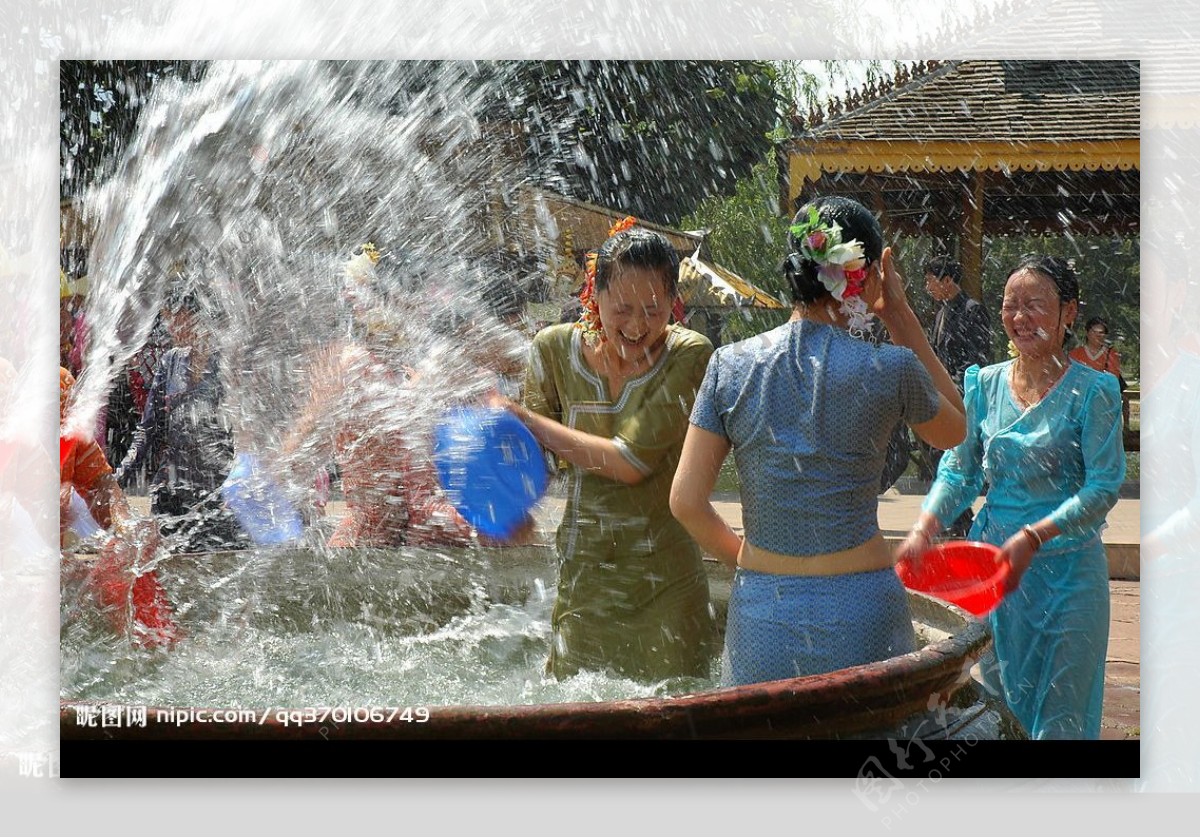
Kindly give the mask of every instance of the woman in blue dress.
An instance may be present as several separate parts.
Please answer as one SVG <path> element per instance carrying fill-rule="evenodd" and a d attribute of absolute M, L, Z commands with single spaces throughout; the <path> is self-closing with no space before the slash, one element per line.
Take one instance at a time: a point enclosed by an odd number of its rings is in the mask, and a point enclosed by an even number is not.
<path fill-rule="evenodd" d="M 736 569 L 726 625 L 721 683 L 730 686 L 830 672 L 911 652 L 916 647 L 906 593 L 893 569 L 893 556 L 878 527 L 878 492 L 892 430 L 902 420 L 931 445 L 948 449 L 963 439 L 964 417 L 958 389 L 933 352 L 908 302 L 878 221 L 864 206 L 848 199 L 822 198 L 801 209 L 791 229 L 785 271 L 796 303 L 789 323 L 753 338 L 719 348 L 711 359 L 696 399 L 670 497 L 670 510 L 706 551 Z M 732 449 L 740 479 L 745 537 L 741 539 L 716 512 L 709 499 L 723 461 Z M 874 315 L 881 319 L 896 345 L 873 345 L 854 336 L 868 328 Z"/>
<path fill-rule="evenodd" d="M 916 561 L 938 532 L 977 498 L 985 481 L 991 486 L 969 537 L 999 546 L 1011 567 L 1007 596 L 989 618 L 994 638 L 994 660 L 983 660 L 984 685 L 1000 693 L 1033 738 L 1099 738 L 1109 620 L 1109 592 L 1106 551 L 1099 535 L 1125 476 L 1120 393 L 1116 378 L 1070 361 L 1063 348 L 1064 336 L 1078 314 L 1078 282 L 1072 266 L 1060 258 L 1030 255 L 1008 277 L 1001 310 L 1004 327 L 1017 353 L 1014 359 L 984 368 L 970 367 L 964 378 L 968 429 L 965 441 L 944 457 L 917 523 L 897 552 L 901 560 Z"/>

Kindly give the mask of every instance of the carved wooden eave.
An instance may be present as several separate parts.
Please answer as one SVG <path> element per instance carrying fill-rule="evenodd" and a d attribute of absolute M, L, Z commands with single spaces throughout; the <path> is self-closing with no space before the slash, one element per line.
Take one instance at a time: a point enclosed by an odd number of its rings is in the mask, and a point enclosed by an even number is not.
<path fill-rule="evenodd" d="M 964 264 L 964 289 L 978 297 L 984 236 L 1051 233 L 1136 235 L 1140 222 L 1141 112 L 1140 68 L 1137 61 L 924 61 L 899 69 L 893 78 L 867 86 L 806 115 L 793 114 L 794 135 L 781 149 L 781 200 L 792 210 L 819 194 L 848 195 L 871 207 L 891 233 L 933 236 Z"/>
<path fill-rule="evenodd" d="M 993 171 L 1007 174 L 1014 171 L 1090 171 L 1137 170 L 1140 165 L 1140 142 L 1136 139 L 1081 142 L 1068 144 L 1050 141 L 1017 143 L 990 141 L 960 143 L 883 140 L 833 144 L 828 142 L 797 140 L 791 144 L 787 170 L 795 197 L 805 182 L 815 182 L 826 174 L 849 172 L 862 173 Z"/>

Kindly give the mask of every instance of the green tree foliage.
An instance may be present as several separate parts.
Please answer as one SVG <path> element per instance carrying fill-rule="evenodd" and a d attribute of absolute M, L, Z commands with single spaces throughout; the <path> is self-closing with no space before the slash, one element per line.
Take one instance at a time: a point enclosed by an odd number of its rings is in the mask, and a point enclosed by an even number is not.
<path fill-rule="evenodd" d="M 728 194 L 772 146 L 768 134 L 778 125 L 777 67 L 766 61 L 530 61 L 472 63 L 474 83 L 494 90 L 482 119 L 515 122 L 528 138 L 527 173 L 531 179 L 570 196 L 631 213 L 651 221 L 674 225 L 699 201 L 716 194 Z M 107 166 L 129 140 L 144 102 L 156 79 L 172 74 L 195 80 L 203 74 L 206 62 L 130 61 L 63 61 L 61 73 L 63 194 L 74 194 L 89 180 L 102 176 Z M 420 72 L 420 61 L 404 76 L 402 90 L 370 90 L 372 62 L 324 62 L 329 71 L 361 88 L 346 95 L 370 94 L 371 101 L 401 111 L 417 98 L 431 74 Z M 435 99 L 421 99 L 423 108 L 455 105 Z M 395 74 L 373 74 L 395 83 Z"/>
<path fill-rule="evenodd" d="M 191 61 L 60 61 L 60 194 L 65 197 L 79 194 L 89 183 L 104 176 L 129 141 L 142 108 L 155 82 L 160 78 L 173 75 L 193 81 L 203 74 L 207 62 Z"/>
<path fill-rule="evenodd" d="M 780 267 L 787 248 L 786 234 L 790 219 L 780 205 L 781 173 L 774 145 L 765 153 L 760 153 L 749 173 L 739 179 L 731 195 L 719 194 L 707 197 L 682 219 L 684 229 L 707 230 L 706 242 L 710 257 L 790 305 L 791 296 Z M 775 87 L 778 117 L 768 136 L 773 144 L 782 144 L 790 138 L 793 126 L 786 115 L 793 107 L 801 114 L 821 103 L 831 89 L 847 86 L 855 79 L 877 79 L 883 71 L 883 63 L 876 61 L 853 62 L 853 69 L 846 62 L 824 61 L 812 63 L 816 72 L 795 61 L 780 61 L 773 64 L 769 75 Z M 790 315 L 790 310 L 745 310 L 730 313 L 723 330 L 723 341 L 738 340 L 777 326 Z"/>
<path fill-rule="evenodd" d="M 732 196 L 707 198 L 683 222 L 685 229 L 707 230 L 705 241 L 709 254 L 715 262 L 732 270 L 784 302 L 790 302 L 790 296 L 780 266 L 786 252 L 788 219 L 780 214 L 778 166 L 772 153 L 753 168 L 748 176 L 738 181 Z M 726 322 L 722 336 L 725 341 L 738 340 L 780 325 L 790 314 L 790 310 L 758 310 L 744 309 L 731 314 Z"/>
<path fill-rule="evenodd" d="M 520 68 L 504 100 L 513 119 L 523 124 L 528 134 L 534 180 L 569 196 L 633 214 L 646 220 L 676 226 L 698 202 L 715 195 L 729 194 L 771 147 L 770 133 L 778 123 L 777 67 L 768 62 L 742 61 L 571 61 L 567 62 L 528 62 Z"/>

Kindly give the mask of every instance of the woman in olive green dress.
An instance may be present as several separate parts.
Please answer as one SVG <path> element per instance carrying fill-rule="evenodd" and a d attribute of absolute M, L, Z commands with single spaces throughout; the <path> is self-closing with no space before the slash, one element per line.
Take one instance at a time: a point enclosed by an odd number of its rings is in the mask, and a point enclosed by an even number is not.
<path fill-rule="evenodd" d="M 668 240 L 627 220 L 616 226 L 589 266 L 580 322 L 547 327 L 535 336 L 524 391 L 524 406 L 506 403 L 544 446 L 570 465 L 567 504 L 556 538 L 560 565 L 548 671 L 561 679 L 582 670 L 606 670 L 645 681 L 678 676 L 708 676 L 714 647 L 707 581 L 698 547 L 669 513 L 669 493 L 696 390 L 702 380 L 713 347 L 705 336 L 669 323 L 677 295 L 678 258 Z"/>

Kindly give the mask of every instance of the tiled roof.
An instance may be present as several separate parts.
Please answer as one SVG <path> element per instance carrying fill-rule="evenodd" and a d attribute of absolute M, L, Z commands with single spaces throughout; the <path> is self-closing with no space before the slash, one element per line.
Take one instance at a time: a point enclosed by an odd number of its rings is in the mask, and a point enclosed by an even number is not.
<path fill-rule="evenodd" d="M 625 217 L 627 212 L 611 209 L 542 190 L 530 190 L 526 199 L 541 225 L 552 231 L 552 237 L 564 230 L 572 231 L 573 245 L 578 252 L 596 249 L 600 247 L 608 237 L 608 232 L 612 225 Z M 639 219 L 639 226 L 661 233 L 680 254 L 691 254 L 701 243 L 702 237 L 696 234 L 673 229 Z"/>
<path fill-rule="evenodd" d="M 907 80 L 903 75 L 883 91 L 869 90 L 851 99 L 849 108 L 830 117 L 810 116 L 809 129 L 797 133 L 793 139 L 802 143 L 843 141 L 1065 143 L 1138 139 L 1140 123 L 1140 69 L 1137 61 L 1035 61 L 965 60 L 940 63 L 930 71 Z"/>
<path fill-rule="evenodd" d="M 1195 0 L 1156 0 L 1151 10 L 1140 11 L 1111 0 L 994 0 L 987 4 L 963 4 L 963 14 L 923 33 L 919 40 L 902 50 L 908 55 L 964 55 L 976 58 L 1011 58 L 1015 47 L 1028 54 L 1039 51 L 1067 54 L 1076 59 L 1141 58 L 1143 97 L 1194 97 L 1200 89 L 1200 56 L 1195 45 Z"/>

